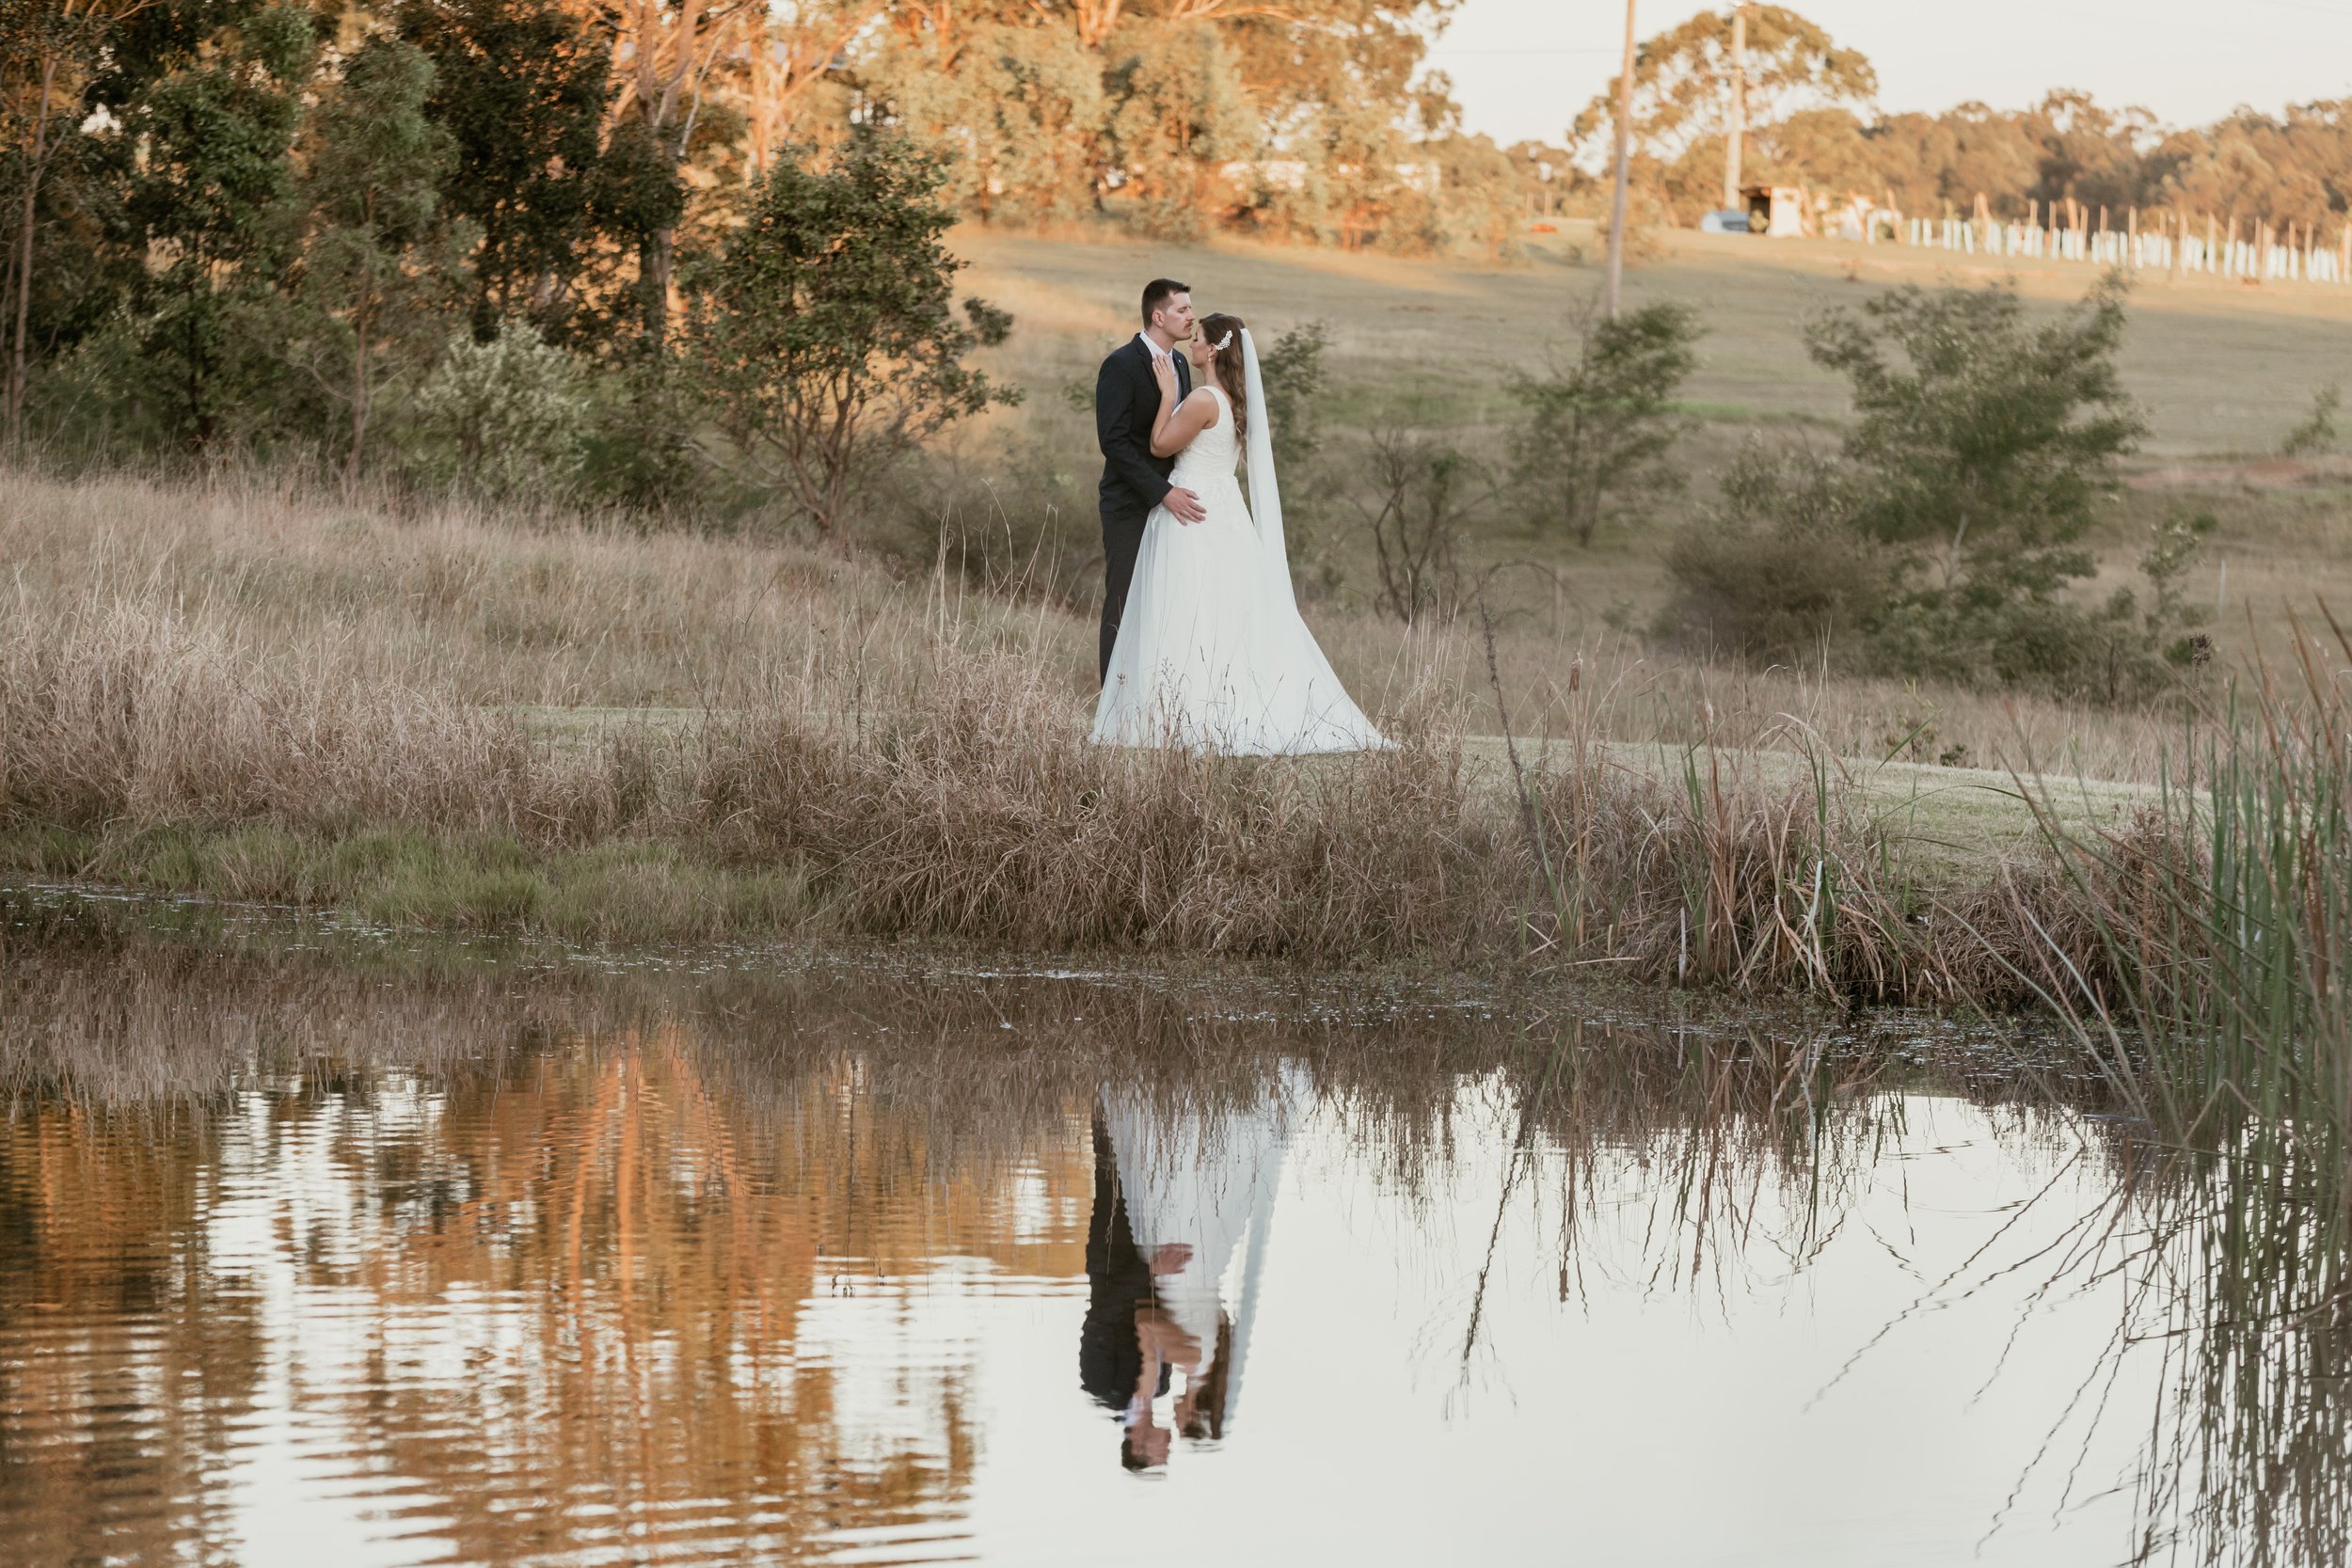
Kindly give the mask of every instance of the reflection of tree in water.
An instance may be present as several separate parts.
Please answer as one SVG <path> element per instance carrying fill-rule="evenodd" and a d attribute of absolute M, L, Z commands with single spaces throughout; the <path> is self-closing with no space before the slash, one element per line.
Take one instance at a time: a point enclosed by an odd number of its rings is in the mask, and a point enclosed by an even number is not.
<path fill-rule="evenodd" d="M 103 1105 L 88 1094 L 24 1104 L 0 1126 L 0 1210 L 8 1253 L 0 1322 L 44 1312 L 88 1329 L 76 1356 L 57 1356 L 20 1329 L 0 1354 L 8 1417 L 8 1518 L 54 1546 L 30 1560 L 72 1560 L 101 1519 L 136 1560 L 234 1552 L 219 1505 L 240 1427 L 278 1363 L 293 1380 L 306 1443 L 387 1483 L 390 1528 L 443 1540 L 469 1561 L 586 1558 L 629 1541 L 698 1540 L 789 1558 L 824 1531 L 901 1527 L 957 1513 L 977 1455 L 957 1354 L 947 1346 L 898 1369 L 886 1412 L 845 1411 L 840 1386 L 861 1350 L 886 1360 L 898 1347 L 846 1341 L 837 1366 L 803 1347 L 808 1314 L 840 1294 L 888 1294 L 942 1251 L 1033 1275 L 1078 1272 L 1081 1162 L 1047 1154 L 961 1165 L 937 1162 L 923 1122 L 872 1094 L 853 1055 L 822 1047 L 712 1083 L 700 1048 L 675 1027 L 619 1028 L 593 1040 L 545 1034 L 475 994 L 343 1013 L 358 988 L 326 981 L 307 1001 L 353 1027 L 308 1035 L 303 1071 L 218 1081 L 186 1101 Z M 256 1037 L 230 985 L 221 1039 L 206 1039 L 199 1003 L 221 985 L 98 971 L 48 1004 L 114 1031 L 64 1073 L 116 1084 L 124 1024 L 189 1025 L 191 1063 Z M 421 1033 L 444 1035 L 432 1075 L 366 1062 L 371 1035 L 399 1059 Z M 261 1301 L 283 1286 L 295 1305 L 274 1315 Z M 306 1012 L 299 993 L 274 998 L 288 1021 Z"/>
<path fill-rule="evenodd" d="M 19 1107 L 0 1124 L 0 1508 L 11 1561 L 35 1564 L 93 1561 L 100 1543 L 111 1561 L 225 1560 L 220 1480 L 228 1467 L 241 1411 L 249 1408 L 267 1348 L 253 1294 L 206 1272 L 196 1221 L 206 1197 L 201 1143 L 117 1137 L 109 1115 L 56 1104 Z M 150 1127 L 188 1132 L 186 1114 L 162 1109 Z"/>
<path fill-rule="evenodd" d="M 845 1084 L 818 1077 L 753 1117 L 716 1102 L 674 1031 L 550 1051 L 519 1080 L 458 1085 L 426 1137 L 402 1143 L 375 1170 L 382 1239 L 361 1254 L 361 1280 L 381 1317 L 377 1358 L 466 1359 L 464 1375 L 421 1377 L 386 1368 L 346 1392 L 343 1413 L 359 1442 L 431 1485 L 417 1508 L 473 1560 L 495 1560 L 522 1534 L 548 1556 L 581 1553 L 618 1531 L 625 1537 L 703 1534 L 780 1551 L 824 1530 L 901 1524 L 930 1515 L 963 1494 L 974 1452 L 955 1368 L 937 1369 L 923 1440 L 880 1444 L 842 1425 L 832 1369 L 796 1355 L 801 1321 L 826 1257 L 857 1233 L 913 1259 L 923 1253 L 906 1228 L 927 1224 L 984 1247 L 985 1201 L 967 1191 L 925 1203 L 920 1138 L 863 1123 Z M 447 1198 L 421 1204 L 408 1196 L 427 1181 Z"/>

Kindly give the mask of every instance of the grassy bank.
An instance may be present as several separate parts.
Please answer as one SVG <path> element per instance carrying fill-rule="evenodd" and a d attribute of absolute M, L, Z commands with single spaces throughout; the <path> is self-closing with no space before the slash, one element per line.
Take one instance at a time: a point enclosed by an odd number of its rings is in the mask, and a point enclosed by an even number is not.
<path fill-rule="evenodd" d="M 2003 796 L 2008 820 L 1960 842 L 1963 818 L 1884 787 L 1883 758 L 1841 756 L 1832 741 L 1873 697 L 1850 683 L 1653 665 L 1624 648 L 1581 648 L 1505 625 L 1494 641 L 1502 706 L 1477 631 L 1319 614 L 1352 684 L 1406 746 L 1390 755 L 1290 763 L 1102 752 L 1083 743 L 1092 629 L 1072 610 L 964 592 L 948 574 L 900 581 L 876 565 L 780 545 L 321 503 L 282 491 L 24 480 L 11 486 L 0 528 L 16 578 L 0 607 L 0 861 L 21 874 L 356 910 L 380 920 L 636 942 L 832 931 L 947 938 L 1011 947 L 1222 953 L 1314 964 L 1537 962 L 1645 981 L 1998 1003 L 2020 997 L 2035 922 L 2002 915 L 2028 889 L 2044 926 L 2066 927 L 2073 882 L 2014 847 L 2032 820 Z M 2120 718 L 2096 741 L 2118 757 L 2155 742 L 2152 721 Z M 1518 770 L 1493 732 L 1504 710 L 1519 727 Z M 2000 929 L 2013 961 L 1988 964 L 1979 932 Z"/>

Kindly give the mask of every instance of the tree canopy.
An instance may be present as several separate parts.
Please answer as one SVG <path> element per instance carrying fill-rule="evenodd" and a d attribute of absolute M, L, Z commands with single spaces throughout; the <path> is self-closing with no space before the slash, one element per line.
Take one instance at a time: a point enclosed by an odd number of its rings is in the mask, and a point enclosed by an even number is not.
<path fill-rule="evenodd" d="M 2121 225 L 2131 208 L 2311 230 L 2344 222 L 2352 209 L 2352 98 L 2291 105 L 2275 115 L 2244 108 L 2204 128 L 2166 128 L 2145 108 L 2105 106 L 2081 90 L 2058 87 L 2026 108 L 2003 111 L 1974 101 L 1936 113 L 1878 113 L 1876 75 L 1867 59 L 1787 7 L 1748 7 L 1745 178 L 1880 200 L 1917 215 L 1971 212 L 1981 196 L 1995 215 L 2016 219 L 2072 200 Z M 1640 43 L 1635 56 L 1632 171 L 1642 210 L 1684 224 L 1720 202 L 1731 83 L 1731 7 L 1699 14 Z M 1578 155 L 1596 167 L 1613 131 L 1614 81 L 1580 114 L 1570 133 Z"/>

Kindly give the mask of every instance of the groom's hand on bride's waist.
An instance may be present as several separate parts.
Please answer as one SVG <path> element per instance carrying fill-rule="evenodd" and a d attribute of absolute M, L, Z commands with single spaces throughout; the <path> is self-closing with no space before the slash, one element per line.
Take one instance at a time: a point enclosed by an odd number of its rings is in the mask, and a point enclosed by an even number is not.
<path fill-rule="evenodd" d="M 1181 524 L 1191 524 L 1204 520 L 1206 515 L 1205 508 L 1197 493 L 1187 488 L 1170 487 L 1162 503 Z"/>

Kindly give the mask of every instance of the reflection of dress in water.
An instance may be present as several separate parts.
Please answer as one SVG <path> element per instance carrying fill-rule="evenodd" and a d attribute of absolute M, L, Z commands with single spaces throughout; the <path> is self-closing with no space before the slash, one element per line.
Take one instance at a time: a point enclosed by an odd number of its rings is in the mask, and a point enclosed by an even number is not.
<path fill-rule="evenodd" d="M 1188 1435 L 1220 1437 L 1235 1414 L 1279 1170 L 1286 1118 L 1282 1099 L 1273 1092 L 1207 1109 L 1162 1106 L 1137 1092 L 1106 1094 L 1104 1114 L 1131 1239 L 1131 1254 L 1148 1275 L 1156 1257 L 1163 1271 L 1148 1280 L 1149 1297 L 1137 1299 L 1175 1331 L 1169 1341 L 1189 1344 L 1168 1357 L 1185 1370 L 1187 1414 L 1179 1419 Z M 1149 1399 L 1136 1386 L 1144 1373 L 1138 1351 L 1127 1386 L 1134 1398 Z"/>

